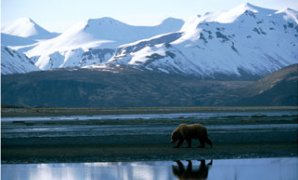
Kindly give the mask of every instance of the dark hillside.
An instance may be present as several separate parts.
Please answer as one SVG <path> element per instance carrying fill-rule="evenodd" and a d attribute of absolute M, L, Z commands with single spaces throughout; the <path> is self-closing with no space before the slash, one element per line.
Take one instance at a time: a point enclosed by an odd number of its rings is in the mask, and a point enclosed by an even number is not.
<path fill-rule="evenodd" d="M 298 65 L 292 65 L 263 78 L 257 81 L 215 80 L 204 80 L 194 77 L 175 75 L 132 69 L 104 71 L 86 69 L 74 70 L 60 70 L 10 75 L 2 76 L 2 106 L 49 107 L 125 107 L 180 106 L 199 106 L 252 105 L 279 106 L 298 105 L 297 98 Z"/>

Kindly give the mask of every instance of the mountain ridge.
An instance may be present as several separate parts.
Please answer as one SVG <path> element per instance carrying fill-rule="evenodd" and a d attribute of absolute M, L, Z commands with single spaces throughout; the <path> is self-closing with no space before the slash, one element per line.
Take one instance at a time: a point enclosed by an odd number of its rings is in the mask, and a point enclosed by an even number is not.
<path fill-rule="evenodd" d="M 236 77 L 246 79 L 262 77 L 284 67 L 298 62 L 298 54 L 297 49 L 298 36 L 297 11 L 289 9 L 279 10 L 268 9 L 245 3 L 227 11 L 208 13 L 202 16 L 197 16 L 192 21 L 184 22 L 178 19 L 170 18 L 166 19 L 159 25 L 149 27 L 128 25 L 112 18 L 106 17 L 88 20 L 73 27 L 56 37 L 39 42 L 31 46 L 17 47 L 10 47 L 26 54 L 40 70 L 51 70 L 57 68 L 86 68 L 127 66 L 142 70 L 156 71 L 171 74 L 183 74 L 205 78 Z M 165 31 L 161 26 L 165 27 Z"/>
<path fill-rule="evenodd" d="M 1 32 L 5 33 L 5 34 L 17 36 L 25 38 L 29 38 L 33 40 L 47 39 L 52 38 L 58 35 L 58 33 L 56 33 L 50 32 L 45 29 L 39 25 L 34 21 L 30 18 L 24 17 L 18 19 L 9 25 L 5 26 L 1 28 Z"/>
<path fill-rule="evenodd" d="M 121 54 L 122 60 L 117 55 L 112 58 L 108 62 L 116 61 L 116 63 L 127 64 L 138 66 L 142 66 L 148 69 L 160 69 L 165 72 L 176 72 L 211 77 L 217 74 L 232 74 L 242 76 L 243 72 L 247 74 L 262 76 L 277 70 L 285 66 L 298 62 L 298 54 L 296 50 L 298 38 L 298 25 L 292 20 L 288 22 L 284 20 L 284 14 L 276 14 L 277 11 L 269 10 L 262 12 L 263 8 L 258 8 L 257 11 L 255 6 L 241 5 L 227 12 L 223 12 L 223 14 L 233 14 L 233 23 L 229 22 L 220 23 L 218 17 L 222 18 L 221 13 L 210 13 L 204 16 L 199 17 L 190 24 L 186 23 L 180 32 L 182 33 L 180 37 L 169 42 L 144 46 L 144 48 L 137 51 Z M 287 47 L 285 51 L 282 47 Z M 231 19 L 228 15 L 227 19 Z M 155 40 L 152 37 L 151 41 Z"/>
<path fill-rule="evenodd" d="M 194 106 L 256 106 L 260 105 L 267 106 L 297 106 L 298 65 L 296 64 L 284 68 L 257 81 L 227 80 L 203 80 L 192 76 L 172 75 L 159 72 L 146 71 L 144 72 L 132 68 L 104 69 L 107 71 L 100 71 L 93 69 L 58 69 L 50 71 L 46 71 L 32 72 L 24 74 L 15 74 L 2 76 L 2 104 L 14 106 L 35 107 L 137 107 L 146 107 L 173 106 L 177 107 Z M 275 75 L 281 78 L 274 86 L 270 87 L 270 84 L 276 80 Z M 264 92 L 259 93 L 257 89 L 264 89 Z"/>
<path fill-rule="evenodd" d="M 1 58 L 1 73 L 4 74 L 25 73 L 34 71 L 38 71 L 39 70 L 30 59 L 23 54 L 13 50 L 7 47 L 1 46 L 1 55 L 2 57 L 5 56 L 5 58 Z"/>
<path fill-rule="evenodd" d="M 76 25 L 60 35 L 58 37 L 44 41 L 26 53 L 29 57 L 37 57 L 37 61 L 36 65 L 40 68 L 44 70 L 61 67 L 73 66 L 77 66 L 83 62 L 75 56 L 82 56 L 84 52 L 88 51 L 90 48 L 105 49 L 109 51 L 114 50 L 120 45 L 156 35 L 178 30 L 183 24 L 181 20 L 175 19 L 169 19 L 156 26 L 132 26 L 113 19 L 105 17 L 106 18 L 90 19 L 85 22 Z M 103 57 L 108 54 L 102 54 Z M 53 67 L 49 65 L 53 63 Z M 75 50 L 76 52 L 72 54 Z"/>

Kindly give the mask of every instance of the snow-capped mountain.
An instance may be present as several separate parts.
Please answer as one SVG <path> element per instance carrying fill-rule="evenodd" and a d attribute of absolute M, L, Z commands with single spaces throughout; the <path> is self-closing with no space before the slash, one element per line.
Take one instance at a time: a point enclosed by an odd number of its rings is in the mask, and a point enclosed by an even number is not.
<path fill-rule="evenodd" d="M 39 69 L 35 66 L 33 62 L 23 54 L 8 48 L 8 47 L 1 46 L 1 74 L 10 74 L 21 73 L 25 73 L 33 71 L 38 71 Z"/>
<path fill-rule="evenodd" d="M 179 32 L 169 34 L 141 41 L 127 45 L 122 45 L 108 62 L 108 64 L 121 64 L 133 66 L 170 73 L 179 73 L 188 74 L 206 77 L 216 77 L 224 75 L 229 76 L 240 76 L 244 75 L 257 76 L 264 75 L 291 64 L 298 63 L 298 12 L 290 9 L 279 11 L 261 8 L 250 4 L 243 4 L 228 11 L 217 13 L 208 13 L 203 16 L 198 16 L 192 21 L 186 23 Z"/>
<path fill-rule="evenodd" d="M 111 18 L 90 19 L 74 26 L 58 36 L 45 40 L 40 41 L 34 38 L 32 44 L 24 46 L 20 44 L 5 44 L 10 47 L 26 54 L 40 70 L 48 70 L 56 68 L 79 67 L 104 69 L 104 67 L 125 66 L 153 71 L 191 75 L 212 78 L 227 76 L 240 77 L 259 77 L 275 71 L 281 68 L 298 62 L 298 12 L 292 9 L 274 10 L 259 7 L 246 3 L 226 11 L 210 13 L 200 16 L 195 16 L 192 20 L 186 21 L 170 18 L 163 21 L 159 26 L 134 26 L 126 24 Z M 17 31 L 12 28 L 3 28 L 2 32 L 4 39 L 14 39 L 14 36 L 28 38 L 34 37 L 32 27 L 31 30 Z M 19 23 L 26 27 L 31 23 Z M 15 25 L 15 29 L 22 30 Z M 18 39 L 20 43 L 25 39 Z"/>
<path fill-rule="evenodd" d="M 1 45 L 6 46 L 11 46 L 15 47 L 18 46 L 22 46 L 31 45 L 37 43 L 37 41 L 33 39 L 23 37 L 1 33 Z"/>
<path fill-rule="evenodd" d="M 54 68 L 65 67 L 83 66 L 96 63 L 96 64 L 104 62 L 113 55 L 115 50 L 119 45 L 136 41 L 140 39 L 147 38 L 160 34 L 177 31 L 184 25 L 182 20 L 170 18 L 163 21 L 160 25 L 154 26 L 134 26 L 126 24 L 111 18 L 101 18 L 99 19 L 89 19 L 88 21 L 80 23 L 69 29 L 56 38 L 41 42 L 35 47 L 27 52 L 26 53 L 29 57 L 33 57 L 36 61 L 36 65 L 40 68 L 45 70 Z"/>
<path fill-rule="evenodd" d="M 36 40 L 47 39 L 52 38 L 58 35 L 58 33 L 53 33 L 46 30 L 40 26 L 31 19 L 26 17 L 25 17 L 18 19 L 9 25 L 5 26 L 2 29 L 1 27 L 1 32 L 5 34 L 22 37 L 24 38 L 28 38 L 32 40 Z"/>

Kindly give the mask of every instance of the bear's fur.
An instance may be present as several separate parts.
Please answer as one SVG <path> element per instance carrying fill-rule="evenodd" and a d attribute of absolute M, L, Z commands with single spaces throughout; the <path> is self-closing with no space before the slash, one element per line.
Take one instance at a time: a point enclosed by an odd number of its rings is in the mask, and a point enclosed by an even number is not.
<path fill-rule="evenodd" d="M 191 147 L 191 143 L 192 139 L 198 139 L 200 142 L 200 148 L 204 148 L 205 147 L 205 143 L 209 144 L 211 147 L 213 146 L 212 141 L 208 138 L 207 129 L 203 125 L 199 124 L 188 124 L 190 125 L 184 124 L 180 124 L 172 133 L 171 137 L 172 143 L 175 143 L 177 140 L 178 142 L 176 146 L 175 145 L 176 148 L 180 147 L 182 143 L 183 143 L 185 139 L 187 143 L 189 148 Z"/>

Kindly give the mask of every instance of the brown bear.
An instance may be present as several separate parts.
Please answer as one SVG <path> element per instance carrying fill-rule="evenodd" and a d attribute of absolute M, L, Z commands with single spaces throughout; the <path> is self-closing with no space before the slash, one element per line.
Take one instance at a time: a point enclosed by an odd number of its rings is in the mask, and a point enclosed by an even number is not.
<path fill-rule="evenodd" d="M 174 143 L 177 141 L 178 141 L 178 143 L 175 147 L 177 148 L 181 146 L 185 139 L 186 140 L 189 149 L 191 147 L 191 143 L 192 139 L 198 139 L 200 142 L 200 146 L 197 147 L 202 148 L 206 147 L 205 146 L 205 143 L 209 144 L 212 148 L 213 145 L 211 141 L 208 137 L 207 130 L 203 125 L 199 124 L 188 124 L 190 125 L 184 124 L 180 124 L 172 133 L 171 138 L 171 142 Z"/>

